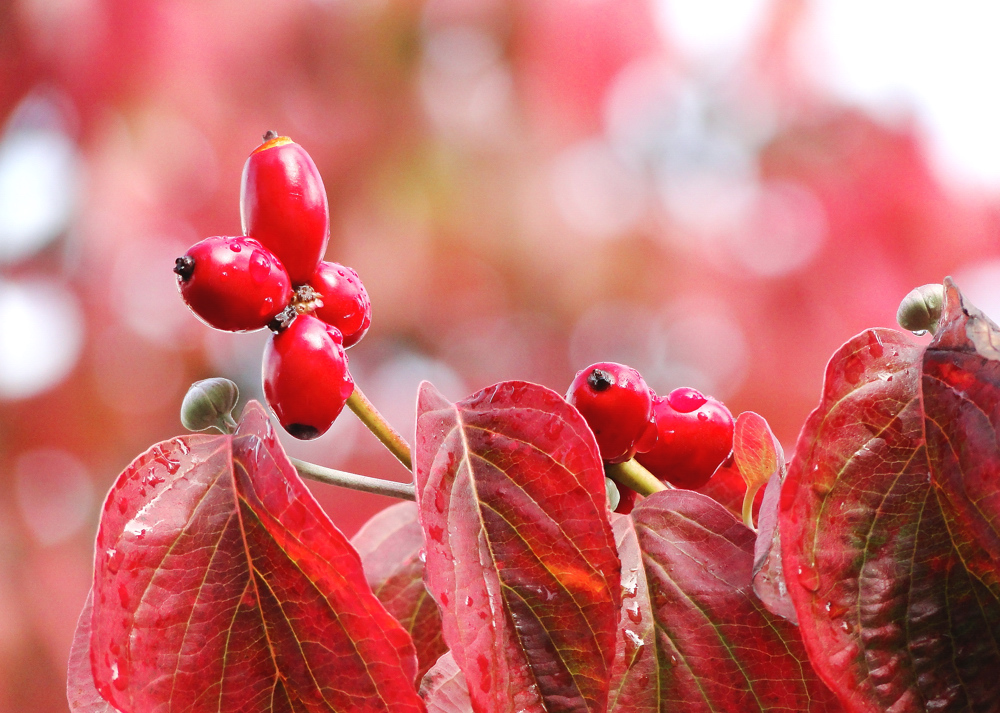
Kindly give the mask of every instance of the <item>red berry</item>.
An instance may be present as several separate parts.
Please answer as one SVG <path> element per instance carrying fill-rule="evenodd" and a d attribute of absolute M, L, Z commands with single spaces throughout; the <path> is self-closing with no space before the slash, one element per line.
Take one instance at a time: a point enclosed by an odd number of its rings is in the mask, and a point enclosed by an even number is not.
<path fill-rule="evenodd" d="M 225 331 L 243 332 L 261 329 L 289 304 L 292 297 L 290 281 L 285 269 L 275 256 L 257 241 L 246 237 L 220 237 L 209 237 L 197 243 L 175 262 L 174 271 L 177 275 L 178 288 L 184 301 L 197 317 L 210 326 Z"/>
<path fill-rule="evenodd" d="M 616 363 L 606 362 L 593 365 L 579 372 L 571 384 L 566 399 L 580 411 L 595 435 L 603 460 L 612 463 L 624 462 L 634 456 L 638 448 L 652 440 L 652 395 L 639 372 L 629 367 Z"/>
<path fill-rule="evenodd" d="M 321 262 L 308 283 L 320 296 L 323 305 L 316 309 L 314 314 L 323 321 L 339 329 L 343 335 L 344 348 L 348 348 L 359 342 L 369 329 L 371 322 L 371 302 L 360 278 L 354 269 L 330 262 Z"/>
<path fill-rule="evenodd" d="M 308 281 L 325 253 L 329 238 L 329 212 L 326 192 L 318 169 L 306 151 L 287 137 L 278 137 L 269 132 L 265 137 L 265 142 L 254 150 L 245 163 L 242 176 L 240 206 L 243 231 L 269 248 L 283 263 L 294 285 L 304 284 Z"/>
<path fill-rule="evenodd" d="M 653 407 L 658 437 L 656 445 L 650 450 L 635 457 L 637 461 L 660 479 L 682 488 L 694 489 L 703 486 L 730 454 L 733 444 L 734 423 L 732 415 L 722 403 L 693 389 L 679 388 L 671 392 L 665 399 L 657 398 Z"/>
<path fill-rule="evenodd" d="M 265 347 L 262 372 L 264 393 L 267 401 L 285 430 L 296 438 L 307 440 L 318 437 L 327 431 L 340 413 L 354 389 L 340 332 L 335 328 L 310 315 L 300 315 L 282 332 L 272 335 Z"/>

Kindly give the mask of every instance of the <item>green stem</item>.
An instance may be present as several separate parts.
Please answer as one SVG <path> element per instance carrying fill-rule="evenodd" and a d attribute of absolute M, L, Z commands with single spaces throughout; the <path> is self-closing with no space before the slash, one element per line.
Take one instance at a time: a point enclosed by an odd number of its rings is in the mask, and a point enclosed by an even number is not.
<path fill-rule="evenodd" d="M 605 464 L 605 470 L 608 477 L 612 478 L 615 482 L 630 488 L 643 496 L 647 496 L 659 491 L 667 489 L 667 486 L 641 465 L 632 458 L 624 463 L 610 464 Z"/>
<path fill-rule="evenodd" d="M 328 484 L 365 492 L 412 501 L 415 501 L 415 490 L 413 484 L 394 482 L 327 468 L 293 458 L 292 462 L 302 477 Z"/>
<path fill-rule="evenodd" d="M 362 392 L 356 384 L 354 391 L 347 401 L 347 404 L 355 414 L 364 424 L 408 470 L 412 471 L 412 459 L 410 446 L 406 441 L 384 418 Z"/>
<path fill-rule="evenodd" d="M 762 484 L 759 482 L 751 486 L 748 485 L 744 498 L 742 510 L 743 522 L 748 528 L 756 532 L 757 530 L 753 522 L 753 506 L 755 497 Z"/>

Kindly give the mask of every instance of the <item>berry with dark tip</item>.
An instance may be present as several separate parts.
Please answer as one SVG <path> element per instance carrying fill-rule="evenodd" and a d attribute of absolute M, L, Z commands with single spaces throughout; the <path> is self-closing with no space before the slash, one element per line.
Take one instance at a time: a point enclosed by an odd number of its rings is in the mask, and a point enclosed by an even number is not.
<path fill-rule="evenodd" d="M 326 323 L 338 328 L 343 335 L 344 347 L 348 348 L 359 342 L 369 329 L 371 322 L 371 303 L 362 281 L 354 269 L 333 262 L 321 262 L 308 283 L 319 295 L 322 305 L 315 310 L 315 315 Z"/>
<path fill-rule="evenodd" d="M 695 489 L 705 484 L 731 453 L 733 445 L 734 421 L 730 412 L 722 403 L 691 388 L 683 387 L 674 390 L 664 398 L 656 398 L 653 408 L 658 437 L 655 445 L 649 451 L 636 456 L 636 460 L 661 480 L 682 488 Z"/>
<path fill-rule="evenodd" d="M 328 200 L 320 173 L 309 154 L 291 139 L 268 132 L 263 143 L 252 152 L 244 166 L 241 183 L 240 206 L 243 231 L 266 246 L 282 261 L 294 286 L 306 283 L 314 273 L 327 248 L 330 226 Z"/>
<path fill-rule="evenodd" d="M 354 383 L 348 368 L 348 360 L 342 344 L 342 336 L 337 329 L 310 315 L 298 315 L 286 329 L 271 336 L 265 347 L 262 372 L 264 393 L 267 401 L 283 428 L 294 437 L 304 440 L 315 438 L 326 432 L 337 418 L 354 389 Z"/>
<path fill-rule="evenodd" d="M 655 437 L 655 430 L 652 424 L 652 394 L 639 372 L 627 366 L 611 362 L 594 364 L 578 373 L 570 386 L 566 400 L 579 410 L 595 435 L 602 460 L 613 463 L 623 462 L 633 457 L 638 449 L 651 447 Z"/>
<path fill-rule="evenodd" d="M 176 259 L 174 269 L 182 299 L 199 319 L 210 326 L 224 331 L 243 332 L 253 331 L 263 328 L 290 303 L 292 293 L 290 280 L 281 262 L 259 242 L 247 237 L 229 237 L 215 236 L 201 241 L 190 248 L 185 255 Z"/>

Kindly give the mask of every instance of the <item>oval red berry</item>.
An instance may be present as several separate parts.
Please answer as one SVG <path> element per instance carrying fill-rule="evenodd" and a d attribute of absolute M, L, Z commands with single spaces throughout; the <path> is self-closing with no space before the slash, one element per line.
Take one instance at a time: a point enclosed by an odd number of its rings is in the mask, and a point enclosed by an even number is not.
<path fill-rule="evenodd" d="M 235 237 L 215 236 L 201 241 L 190 248 L 185 255 L 177 259 L 174 267 L 182 299 L 199 319 L 210 326 L 225 331 L 244 332 L 262 329 L 290 302 L 292 295 L 290 279 L 280 261 L 257 241 L 243 236 Z"/>
<path fill-rule="evenodd" d="M 627 366 L 611 362 L 594 364 L 578 373 L 570 386 L 566 400 L 580 411 L 595 435 L 602 459 L 608 462 L 616 463 L 628 460 L 635 454 L 637 446 L 650 424 L 652 412 L 652 394 L 639 372 Z"/>
<path fill-rule="evenodd" d="M 734 423 L 731 413 L 722 403 L 710 397 L 705 397 L 693 389 L 676 389 L 665 398 L 654 400 L 653 411 L 658 434 L 657 443 L 647 452 L 636 455 L 636 460 L 661 480 L 683 488 L 695 489 L 705 484 L 732 451 Z M 689 410 L 699 399 L 704 399 L 699 406 Z M 681 408 L 674 406 L 675 401 Z"/>
<path fill-rule="evenodd" d="M 341 331 L 345 349 L 354 346 L 367 332 L 371 323 L 371 303 L 362 281 L 354 269 L 333 262 L 321 262 L 308 283 L 320 296 L 323 305 L 316 309 L 314 314 L 320 319 Z"/>
<path fill-rule="evenodd" d="M 264 393 L 267 401 L 283 428 L 296 438 L 307 440 L 318 437 L 327 431 L 340 413 L 355 387 L 348 368 L 348 361 L 339 331 L 310 315 L 299 315 L 285 331 L 272 335 L 265 347 L 262 371 Z"/>
<path fill-rule="evenodd" d="M 327 197 L 321 176 L 314 162 L 306 151 L 287 137 L 276 137 L 265 142 L 248 157 L 242 173 L 240 204 L 243 231 L 269 248 L 283 263 L 294 285 L 306 284 L 325 253 L 329 239 L 329 213 Z"/>

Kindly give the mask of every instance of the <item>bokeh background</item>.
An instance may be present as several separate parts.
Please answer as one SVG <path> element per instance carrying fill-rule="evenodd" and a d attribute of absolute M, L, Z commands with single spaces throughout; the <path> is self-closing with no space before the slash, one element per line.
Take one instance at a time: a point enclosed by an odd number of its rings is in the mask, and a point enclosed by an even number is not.
<path fill-rule="evenodd" d="M 427 378 L 454 399 L 501 379 L 529 379 L 563 391 L 578 369 L 601 359 L 637 366 L 658 393 L 689 384 L 726 401 L 734 413 L 749 409 L 764 414 L 788 449 L 818 396 L 825 362 L 838 345 L 867 326 L 893 326 L 898 300 L 913 287 L 952 275 L 981 308 L 1000 316 L 1000 107 L 996 95 L 1000 9 L 988 1 L 784 0 L 291 0 L 277 4 L 239 0 L 9 0 L 0 4 L 0 713 L 65 711 L 65 662 L 75 622 L 89 586 L 93 539 L 102 496 L 118 472 L 152 443 L 181 433 L 177 410 L 188 383 L 217 374 L 237 380 L 245 398 L 260 398 L 260 354 L 266 336 L 214 333 L 187 313 L 176 292 L 172 261 L 203 236 L 238 233 L 241 165 L 267 128 L 289 135 L 312 153 L 327 183 L 333 226 L 328 258 L 357 268 L 374 302 L 374 327 L 348 355 L 357 381 L 402 433 L 412 434 L 415 387 Z M 402 480 L 407 474 L 347 412 L 326 437 L 287 445 L 290 453 L 325 465 Z M 313 485 L 313 490 L 347 535 L 389 501 Z"/>

